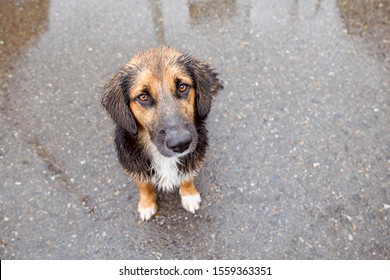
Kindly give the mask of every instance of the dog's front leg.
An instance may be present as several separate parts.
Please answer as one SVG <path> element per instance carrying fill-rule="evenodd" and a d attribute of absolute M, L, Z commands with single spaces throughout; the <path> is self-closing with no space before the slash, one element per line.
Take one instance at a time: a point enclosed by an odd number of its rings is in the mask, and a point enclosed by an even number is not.
<path fill-rule="evenodd" d="M 144 221 L 148 221 L 157 211 L 156 194 L 154 190 L 153 184 L 149 183 L 144 183 L 135 181 L 140 193 L 140 199 L 138 205 L 138 211 L 140 214 L 141 219 Z"/>
<path fill-rule="evenodd" d="M 192 213 L 196 213 L 194 212 L 199 209 L 201 201 L 201 199 L 200 195 L 195 186 L 193 180 L 189 180 L 191 181 L 186 181 L 181 183 L 180 186 L 180 190 L 179 190 L 181 197 L 181 201 L 183 208 Z"/>

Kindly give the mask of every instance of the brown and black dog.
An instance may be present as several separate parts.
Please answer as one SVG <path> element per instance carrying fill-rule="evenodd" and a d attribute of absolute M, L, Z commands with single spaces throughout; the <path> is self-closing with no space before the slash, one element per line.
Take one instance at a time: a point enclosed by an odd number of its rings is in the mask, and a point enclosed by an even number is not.
<path fill-rule="evenodd" d="M 182 206 L 188 211 L 195 213 L 199 208 L 201 200 L 200 195 L 194 184 L 194 178 L 198 173 L 203 161 L 208 143 L 207 131 L 205 125 L 205 121 L 210 110 L 212 101 L 218 91 L 223 88 L 221 82 L 211 67 L 206 63 L 200 61 L 189 55 L 168 47 L 159 47 L 141 52 L 129 61 L 104 85 L 102 99 L 102 103 L 116 124 L 115 137 L 116 150 L 121 164 L 126 174 L 135 182 L 140 192 L 140 199 L 138 205 L 138 210 L 142 220 L 149 220 L 157 211 L 156 196 L 154 187 L 161 190 L 171 191 L 178 187 L 181 197 Z"/>

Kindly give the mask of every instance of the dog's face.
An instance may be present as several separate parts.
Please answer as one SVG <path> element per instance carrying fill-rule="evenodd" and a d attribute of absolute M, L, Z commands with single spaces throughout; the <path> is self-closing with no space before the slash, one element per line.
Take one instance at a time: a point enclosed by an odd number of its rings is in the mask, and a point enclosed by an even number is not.
<path fill-rule="evenodd" d="M 208 65 L 199 61 L 188 55 L 183 54 L 171 48 L 162 47 L 148 50 L 139 54 L 132 59 L 105 85 L 102 102 L 117 124 L 128 131 L 134 136 L 138 134 L 142 138 L 149 138 L 160 153 L 166 157 L 182 156 L 194 151 L 196 147 L 198 138 L 196 126 L 196 121 L 202 121 L 206 118 L 211 106 L 212 98 L 222 86 L 216 75 Z"/>

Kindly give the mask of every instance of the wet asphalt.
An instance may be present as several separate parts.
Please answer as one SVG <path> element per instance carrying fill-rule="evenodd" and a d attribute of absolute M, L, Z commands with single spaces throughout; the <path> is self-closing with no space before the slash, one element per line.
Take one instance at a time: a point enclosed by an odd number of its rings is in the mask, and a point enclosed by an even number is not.
<path fill-rule="evenodd" d="M 0 128 L 0 259 L 390 259 L 390 0 L 249 1 L 222 0 L 154 1 L 57 1 L 3 1 L 0 7 L 0 59 L 1 65 Z M 203 199 L 201 209 L 194 215 L 182 209 L 178 193 L 159 193 L 159 214 L 149 222 L 141 222 L 137 211 L 138 191 L 131 181 L 123 174 L 115 153 L 112 139 L 114 125 L 100 105 L 98 89 L 103 82 L 138 51 L 163 44 L 172 46 L 208 62 L 216 68 L 224 82 L 224 89 L 217 98 L 208 119 L 210 146 L 206 163 L 196 181 Z"/>

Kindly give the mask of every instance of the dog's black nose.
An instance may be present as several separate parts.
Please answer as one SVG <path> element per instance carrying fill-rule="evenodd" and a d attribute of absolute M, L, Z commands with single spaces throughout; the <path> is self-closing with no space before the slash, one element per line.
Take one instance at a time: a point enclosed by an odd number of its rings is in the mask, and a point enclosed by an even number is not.
<path fill-rule="evenodd" d="M 166 140 L 166 144 L 169 149 L 177 153 L 181 153 L 187 150 L 189 147 L 192 141 L 192 139 L 189 131 L 185 131 L 187 132 L 173 132 L 167 135 Z"/>

